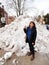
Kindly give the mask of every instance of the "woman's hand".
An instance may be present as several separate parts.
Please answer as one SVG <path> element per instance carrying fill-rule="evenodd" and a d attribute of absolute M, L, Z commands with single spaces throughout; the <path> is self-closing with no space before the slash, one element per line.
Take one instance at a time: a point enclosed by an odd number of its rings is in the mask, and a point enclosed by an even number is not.
<path fill-rule="evenodd" d="M 28 27 L 24 26 L 24 30 L 25 29 Z"/>
<path fill-rule="evenodd" d="M 35 45 L 35 43 L 32 43 L 32 45 Z"/>

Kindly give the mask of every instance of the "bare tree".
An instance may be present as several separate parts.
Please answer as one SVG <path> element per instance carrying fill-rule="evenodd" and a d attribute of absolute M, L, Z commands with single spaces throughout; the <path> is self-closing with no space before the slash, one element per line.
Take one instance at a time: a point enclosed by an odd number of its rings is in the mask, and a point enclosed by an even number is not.
<path fill-rule="evenodd" d="M 14 7 L 16 11 L 17 15 L 17 16 L 22 15 L 23 15 L 24 6 L 25 2 L 25 0 L 13 0 Z"/>
<path fill-rule="evenodd" d="M 7 8 L 10 12 L 10 8 L 14 9 L 16 13 L 17 16 L 22 15 L 23 15 L 23 14 L 25 10 L 25 8 L 24 7 L 27 0 L 6 0 Z M 35 0 L 30 0 L 33 2 Z"/>
<path fill-rule="evenodd" d="M 23 15 L 24 9 L 24 5 L 26 0 L 6 0 L 7 9 L 10 10 L 10 8 L 14 9 L 16 13 L 17 16 L 22 15 Z"/>

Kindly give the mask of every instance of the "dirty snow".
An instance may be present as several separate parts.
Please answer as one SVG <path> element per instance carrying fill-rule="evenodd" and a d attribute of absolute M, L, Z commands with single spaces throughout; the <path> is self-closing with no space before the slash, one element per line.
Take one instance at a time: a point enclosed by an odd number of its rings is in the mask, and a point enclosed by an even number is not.
<path fill-rule="evenodd" d="M 17 52 L 15 53 L 19 56 L 22 55 L 20 56 L 25 55 L 27 55 L 25 54 L 29 51 L 28 42 L 26 45 L 25 40 L 25 34 L 23 30 L 23 29 L 25 25 L 28 26 L 30 21 L 34 19 L 31 17 L 23 16 L 21 16 L 17 18 L 16 17 L 15 21 L 10 24 L 5 26 L 6 27 L 0 28 L 0 48 L 4 49 L 5 51 L 9 51 L 13 53 L 13 52 Z M 35 50 L 39 51 L 37 52 L 49 53 L 49 42 L 48 44 L 49 40 L 49 32 L 46 28 L 45 25 L 40 24 L 35 21 L 37 29 L 37 38 L 35 48 Z"/>

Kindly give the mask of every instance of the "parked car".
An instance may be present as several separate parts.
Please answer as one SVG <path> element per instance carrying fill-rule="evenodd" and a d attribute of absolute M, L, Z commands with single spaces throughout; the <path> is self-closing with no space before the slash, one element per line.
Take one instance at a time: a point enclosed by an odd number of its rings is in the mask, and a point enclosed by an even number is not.
<path fill-rule="evenodd" d="M 46 25 L 47 30 L 49 30 L 49 25 Z"/>

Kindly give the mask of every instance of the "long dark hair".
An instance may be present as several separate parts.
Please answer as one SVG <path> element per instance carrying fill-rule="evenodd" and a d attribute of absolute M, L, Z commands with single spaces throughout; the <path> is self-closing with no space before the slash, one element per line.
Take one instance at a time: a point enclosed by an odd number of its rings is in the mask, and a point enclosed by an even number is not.
<path fill-rule="evenodd" d="M 31 21 L 29 25 L 29 28 L 31 23 L 35 26 L 32 26 L 36 28 L 36 26 L 34 22 L 35 21 Z"/>

